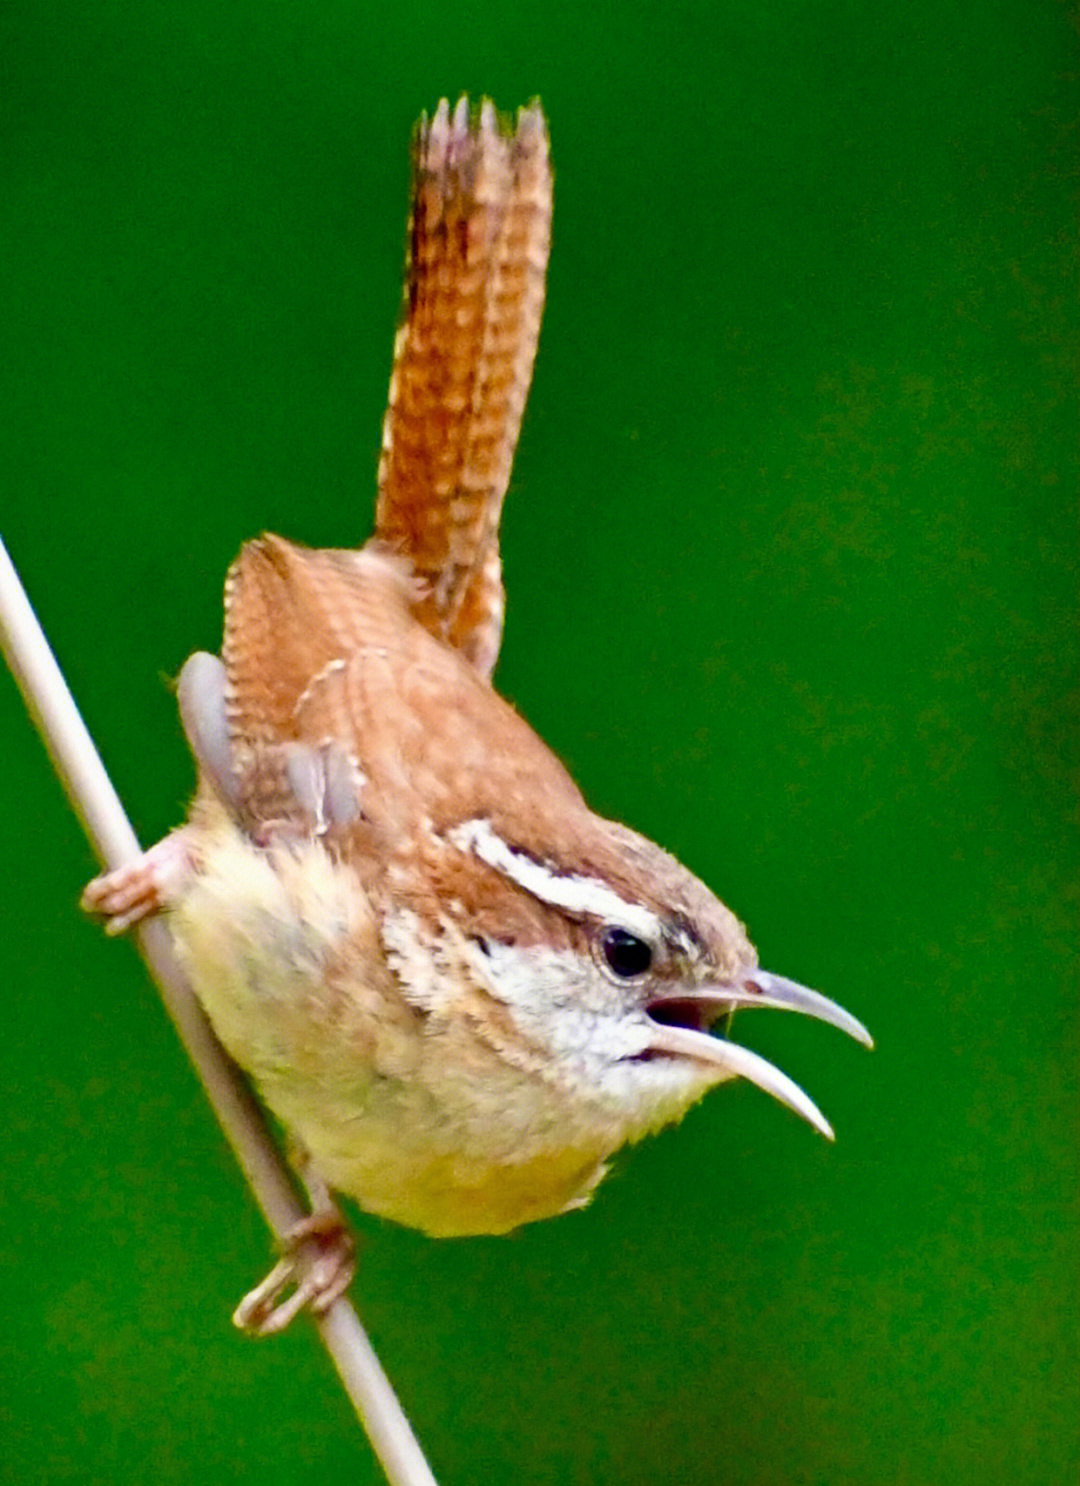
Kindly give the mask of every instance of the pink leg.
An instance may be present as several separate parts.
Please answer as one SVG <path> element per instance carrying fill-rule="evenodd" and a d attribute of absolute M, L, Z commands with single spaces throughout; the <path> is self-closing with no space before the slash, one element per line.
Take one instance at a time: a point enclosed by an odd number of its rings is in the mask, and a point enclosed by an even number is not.
<path fill-rule="evenodd" d="M 95 878 L 85 888 L 80 901 L 84 911 L 102 917 L 107 935 L 119 935 L 143 919 L 159 912 L 174 901 L 194 867 L 190 827 L 181 827 L 164 838 L 134 861 Z"/>
<path fill-rule="evenodd" d="M 243 1298 L 233 1315 L 234 1325 L 250 1334 L 262 1336 L 275 1334 L 285 1329 L 302 1310 L 309 1309 L 317 1315 L 323 1314 L 347 1289 L 355 1273 L 355 1241 L 343 1215 L 327 1196 L 324 1205 L 294 1225 L 283 1242 L 284 1256 L 263 1281 Z M 285 1299 L 280 1299 L 290 1286 L 295 1287 Z"/>

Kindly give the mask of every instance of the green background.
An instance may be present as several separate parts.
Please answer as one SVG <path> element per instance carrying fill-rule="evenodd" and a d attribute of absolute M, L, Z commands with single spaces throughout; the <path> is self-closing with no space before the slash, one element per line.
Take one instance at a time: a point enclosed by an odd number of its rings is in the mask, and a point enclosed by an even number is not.
<path fill-rule="evenodd" d="M 807 1086 L 839 1130 L 834 1148 L 748 1086 L 720 1090 L 674 1131 L 625 1157 L 589 1212 L 503 1239 L 438 1243 L 366 1219 L 357 1302 L 443 1483 L 1071 1483 L 1077 1479 L 1076 940 L 1076 532 L 1074 167 L 1077 57 L 1070 8 L 1034 0 L 523 5 L 348 4 L 335 0 L 95 5 L 8 0 L 1 13 L 0 523 L 142 838 L 152 841 L 178 820 L 193 776 L 166 684 L 190 649 L 218 646 L 222 575 L 242 540 L 266 528 L 315 544 L 348 545 L 366 537 L 399 287 L 411 122 L 444 93 L 489 93 L 506 108 L 540 93 L 551 120 L 558 184 L 548 313 L 504 530 L 510 606 L 500 684 L 567 762 L 594 803 L 672 848 L 747 919 L 766 965 L 819 987 L 865 1018 L 879 1041 L 873 1056 L 804 1019 L 743 1016 L 738 1033 Z M 377 1481 L 378 1470 L 308 1329 L 259 1345 L 230 1330 L 230 1305 L 267 1265 L 268 1242 L 134 954 L 81 920 L 74 903 L 94 865 L 7 676 L 0 676 L 0 1027 L 0 1477 L 9 1482 Z"/>

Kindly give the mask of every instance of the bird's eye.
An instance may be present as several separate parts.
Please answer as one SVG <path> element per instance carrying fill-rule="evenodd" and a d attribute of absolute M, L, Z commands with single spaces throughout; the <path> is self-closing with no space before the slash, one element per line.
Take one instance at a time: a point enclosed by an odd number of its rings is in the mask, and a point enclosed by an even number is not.
<path fill-rule="evenodd" d="M 653 953 L 650 944 L 621 927 L 611 926 L 604 930 L 601 945 L 604 961 L 613 974 L 622 979 L 630 979 L 644 974 L 651 968 Z"/>

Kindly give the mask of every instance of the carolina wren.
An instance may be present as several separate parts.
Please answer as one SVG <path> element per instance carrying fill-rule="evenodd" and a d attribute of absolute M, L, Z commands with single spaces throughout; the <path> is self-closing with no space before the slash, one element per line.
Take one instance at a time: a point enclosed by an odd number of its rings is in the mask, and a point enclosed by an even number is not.
<path fill-rule="evenodd" d="M 117 934 L 149 912 L 165 912 L 180 959 L 219 1037 L 299 1144 L 306 1169 L 368 1210 L 435 1235 L 494 1234 L 586 1204 L 617 1149 L 679 1119 L 710 1087 L 739 1076 L 750 1080 L 832 1135 L 807 1095 L 764 1059 L 709 1030 L 742 1006 L 772 1006 L 810 1014 L 870 1044 L 862 1024 L 826 998 L 763 970 L 737 918 L 671 856 L 627 828 L 593 815 L 564 767 L 490 684 L 503 626 L 498 521 L 533 365 L 544 295 L 552 190 L 545 119 L 535 103 L 502 127 L 488 101 L 472 114 L 464 98 L 451 114 L 445 101 L 417 127 L 405 310 L 397 338 L 379 472 L 375 536 L 360 550 L 311 550 L 269 534 L 245 545 L 226 578 L 222 657 L 194 654 L 179 676 L 179 708 L 200 772 L 189 821 L 129 867 L 94 880 L 83 900 Z"/>

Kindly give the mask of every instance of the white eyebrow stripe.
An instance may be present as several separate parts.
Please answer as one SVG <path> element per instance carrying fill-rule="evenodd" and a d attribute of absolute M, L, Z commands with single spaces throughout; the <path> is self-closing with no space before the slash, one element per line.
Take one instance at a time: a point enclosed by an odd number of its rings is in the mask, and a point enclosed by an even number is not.
<path fill-rule="evenodd" d="M 461 823 L 448 833 L 447 840 L 461 851 L 469 851 L 541 902 L 576 915 L 585 915 L 614 922 L 646 941 L 655 942 L 661 937 L 662 925 L 657 915 L 640 905 L 627 902 L 605 883 L 596 879 L 554 872 L 533 858 L 513 850 L 499 837 L 487 820 L 477 819 Z"/>

